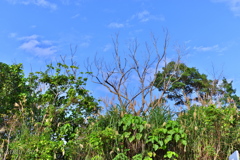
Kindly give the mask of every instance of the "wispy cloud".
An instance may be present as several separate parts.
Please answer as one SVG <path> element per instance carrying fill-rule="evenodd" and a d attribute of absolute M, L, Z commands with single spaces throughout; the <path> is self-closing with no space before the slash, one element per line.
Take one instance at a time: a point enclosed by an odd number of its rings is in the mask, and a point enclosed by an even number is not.
<path fill-rule="evenodd" d="M 11 38 L 15 38 L 17 35 L 17 33 L 13 33 L 15 32 L 9 34 L 10 39 Z"/>
<path fill-rule="evenodd" d="M 80 5 L 85 2 L 82 0 L 60 0 L 63 5 L 73 5 L 71 4 L 76 5 Z"/>
<path fill-rule="evenodd" d="M 109 51 L 112 47 L 112 45 L 110 44 L 108 44 L 104 46 L 103 51 L 105 52 Z"/>
<path fill-rule="evenodd" d="M 113 22 L 109 24 L 108 27 L 111 28 L 123 28 L 125 25 L 123 23 L 119 23 Z"/>
<path fill-rule="evenodd" d="M 235 16 L 240 16 L 240 0 L 212 0 L 212 2 L 219 2 L 217 3 L 222 2 L 223 2 L 227 4 L 232 12 L 233 12 Z"/>
<path fill-rule="evenodd" d="M 19 48 L 25 51 L 33 54 L 37 56 L 47 56 L 52 55 L 57 52 L 56 46 L 54 46 L 52 41 L 48 40 L 40 40 L 40 36 L 36 35 L 30 35 L 32 36 L 21 37 L 17 39 L 22 42 L 22 43 Z"/>
<path fill-rule="evenodd" d="M 136 20 L 140 22 L 147 22 L 152 20 L 159 21 L 163 21 L 165 20 L 164 16 L 160 15 L 154 15 L 149 12 L 150 11 L 145 10 L 141 12 L 139 12 L 133 15 L 128 19 L 122 23 L 114 22 L 112 22 L 106 26 L 108 26 L 108 28 L 120 28 L 127 27 L 131 26 L 131 22 L 134 20 Z"/>
<path fill-rule="evenodd" d="M 90 46 L 90 41 L 91 43 L 92 36 L 88 35 L 86 35 L 81 38 L 82 40 L 81 41 L 83 42 L 80 43 L 80 47 L 84 47 L 85 48 Z"/>
<path fill-rule="evenodd" d="M 156 20 L 163 21 L 165 20 L 164 16 L 160 15 L 156 15 L 150 14 L 150 12 L 146 10 L 145 10 L 141 12 L 139 12 L 136 14 L 132 16 L 132 20 L 133 19 L 137 18 L 140 22 L 146 22 L 152 20 Z"/>
<path fill-rule="evenodd" d="M 40 36 L 33 34 L 35 35 L 27 36 L 26 36 L 18 38 L 18 40 L 23 40 L 28 41 L 29 40 L 36 39 Z"/>
<path fill-rule="evenodd" d="M 149 17 L 150 13 L 149 12 L 145 10 L 146 11 L 140 12 L 136 14 L 138 19 L 142 22 L 145 22 L 149 20 Z"/>
<path fill-rule="evenodd" d="M 36 28 L 38 26 L 34 25 L 31 25 L 30 28 Z"/>
<path fill-rule="evenodd" d="M 183 42 L 186 44 L 188 44 L 193 40 L 187 40 Z"/>
<path fill-rule="evenodd" d="M 74 19 L 80 16 L 80 14 L 76 14 L 70 18 Z"/>
<path fill-rule="evenodd" d="M 195 50 L 201 52 L 213 51 L 218 52 L 223 52 L 223 51 L 227 49 L 225 48 L 220 48 L 219 45 L 215 45 L 211 46 L 202 46 L 196 47 L 196 46 L 192 48 Z"/>
<path fill-rule="evenodd" d="M 84 42 L 80 44 L 80 47 L 86 47 L 84 48 L 89 47 L 90 43 L 88 42 Z"/>
<path fill-rule="evenodd" d="M 52 3 L 46 0 L 6 0 L 12 4 L 18 4 L 29 5 L 31 4 L 46 8 L 49 8 L 53 10 L 57 9 L 57 5 L 54 3 Z"/>
<path fill-rule="evenodd" d="M 62 4 L 67 5 L 69 5 L 70 4 L 70 0 L 61 0 Z"/>

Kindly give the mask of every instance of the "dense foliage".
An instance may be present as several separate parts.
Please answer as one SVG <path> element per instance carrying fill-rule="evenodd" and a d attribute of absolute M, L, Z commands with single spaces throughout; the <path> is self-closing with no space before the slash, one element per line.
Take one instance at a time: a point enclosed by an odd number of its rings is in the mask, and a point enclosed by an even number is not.
<path fill-rule="evenodd" d="M 2 130 L 4 130 L 1 135 L 2 141 L 1 156 L 5 159 L 54 159 L 69 159 L 72 157 L 71 150 L 71 145 L 78 139 L 80 134 L 84 132 L 88 124 L 86 120 L 89 117 L 95 117 L 98 112 L 99 108 L 97 101 L 94 99 L 84 87 L 85 83 L 87 79 L 80 77 L 76 66 L 68 66 L 65 64 L 58 63 L 55 67 L 51 64 L 47 66 L 47 70 L 44 72 L 29 73 L 29 77 L 25 78 L 23 72 L 21 64 L 9 66 L 3 63 L 0 67 L 1 79 L 3 79 L 1 82 L 1 122 Z"/>
<path fill-rule="evenodd" d="M 200 96 L 203 97 L 205 94 L 210 93 L 211 85 L 211 81 L 207 79 L 207 75 L 203 74 L 200 74 L 198 70 L 197 69 L 193 67 L 191 68 L 186 66 L 184 63 L 176 64 L 177 63 L 173 61 L 169 63 L 164 67 L 163 66 L 163 71 L 158 73 L 157 78 L 154 85 L 160 90 L 158 91 L 164 92 L 166 95 L 168 99 L 175 101 L 175 105 L 189 105 L 190 102 Z M 170 84 L 167 86 L 163 85 L 165 81 L 169 81 Z"/>
<path fill-rule="evenodd" d="M 21 64 L 8 65 L 0 62 L 0 155 L 1 159 L 35 159 L 96 160 L 143 160 L 179 159 L 193 160 L 226 159 L 235 150 L 240 149 L 240 119 L 237 107 L 239 104 L 239 98 L 232 86 L 232 82 L 229 83 L 224 77 L 221 83 L 207 78 L 206 74 L 200 74 L 196 68 L 189 68 L 183 63 L 177 66 L 179 68 L 177 71 L 175 62 L 171 62 L 158 73 L 157 78 L 154 84 L 165 96 L 165 104 L 161 102 L 153 107 L 150 105 L 147 113 L 137 115 L 131 110 L 125 110 L 121 105 L 109 104 L 110 108 L 100 115 L 100 110 L 99 101 L 94 98 L 86 88 L 86 84 L 87 80 L 77 66 L 63 63 L 51 64 L 47 65 L 46 71 L 35 72 L 25 76 Z M 174 101 L 176 105 L 187 105 L 188 109 L 176 115 L 166 101 Z M 172 85 L 164 87 L 166 80 Z"/>

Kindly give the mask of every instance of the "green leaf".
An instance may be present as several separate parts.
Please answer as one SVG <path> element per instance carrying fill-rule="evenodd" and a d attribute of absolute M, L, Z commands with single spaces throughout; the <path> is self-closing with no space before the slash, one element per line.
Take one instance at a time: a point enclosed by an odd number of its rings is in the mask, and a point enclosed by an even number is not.
<path fill-rule="evenodd" d="M 164 138 L 164 143 L 167 144 L 168 144 L 168 141 L 169 143 L 172 139 L 172 135 L 168 135 L 166 138 L 165 140 Z"/>
<path fill-rule="evenodd" d="M 139 126 L 139 131 L 142 132 L 144 128 L 144 126 L 142 125 Z"/>
<path fill-rule="evenodd" d="M 172 135 L 176 132 L 174 130 L 171 130 L 167 131 L 168 134 Z"/>
<path fill-rule="evenodd" d="M 167 129 L 163 128 L 159 128 L 161 129 L 158 129 L 158 132 L 166 134 L 167 133 Z"/>
<path fill-rule="evenodd" d="M 148 156 L 146 158 L 145 156 L 143 160 L 154 160 Z"/>
<path fill-rule="evenodd" d="M 130 136 L 131 132 L 124 132 L 123 135 L 126 139 L 127 138 Z"/>
<path fill-rule="evenodd" d="M 187 145 L 187 141 L 185 140 L 180 140 L 180 144 L 181 143 L 186 146 Z"/>
<path fill-rule="evenodd" d="M 172 158 L 173 156 L 178 157 L 178 154 L 172 151 L 167 151 L 167 152 L 164 156 L 164 158 Z"/>
<path fill-rule="evenodd" d="M 136 137 L 135 136 L 131 136 L 129 139 L 130 142 L 134 141 Z"/>
<path fill-rule="evenodd" d="M 156 144 L 153 144 L 153 147 L 154 151 L 158 150 L 159 148 L 160 147 Z"/>
<path fill-rule="evenodd" d="M 149 155 L 145 158 L 149 157 L 150 158 L 151 157 L 155 157 L 156 155 L 156 153 L 154 152 L 148 152 L 147 155 Z M 151 158 L 151 159 L 152 159 L 153 158 Z M 144 160 L 145 160 L 145 159 L 144 158 Z"/>
<path fill-rule="evenodd" d="M 142 160 L 143 159 L 142 154 L 138 154 L 134 156 L 133 155 L 132 160 Z"/>
<path fill-rule="evenodd" d="M 137 133 L 136 135 L 136 139 L 139 140 L 142 138 L 142 134 L 141 133 Z"/>
<path fill-rule="evenodd" d="M 174 137 L 175 141 L 178 142 L 180 138 L 180 135 L 179 134 L 175 134 Z"/>
<path fill-rule="evenodd" d="M 160 140 L 158 141 L 157 141 L 161 148 L 164 144 L 163 142 L 164 141 Z"/>

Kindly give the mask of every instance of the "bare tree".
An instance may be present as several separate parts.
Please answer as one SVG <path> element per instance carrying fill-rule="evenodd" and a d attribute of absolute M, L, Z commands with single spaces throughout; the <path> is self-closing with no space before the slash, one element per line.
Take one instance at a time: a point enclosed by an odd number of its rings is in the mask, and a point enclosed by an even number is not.
<path fill-rule="evenodd" d="M 88 72 L 90 72 L 92 77 L 92 81 L 103 86 L 107 88 L 109 92 L 116 96 L 120 106 L 127 110 L 130 110 L 134 112 L 134 114 L 139 115 L 148 111 L 150 106 L 155 107 L 162 102 L 165 90 L 163 91 L 159 97 L 154 96 L 153 92 L 156 88 L 153 86 L 156 79 L 157 74 L 161 64 L 166 66 L 167 62 L 166 54 L 167 56 L 167 48 L 169 44 L 169 35 L 167 30 L 165 35 L 162 49 L 160 52 L 159 47 L 158 40 L 153 34 L 151 35 L 152 41 L 151 45 L 145 42 L 145 52 L 140 54 L 140 45 L 136 39 L 128 46 L 128 54 L 125 56 L 120 53 L 119 46 L 119 37 L 118 33 L 113 40 L 114 49 L 113 58 L 113 64 L 108 64 L 101 59 L 96 56 L 93 62 L 91 63 L 88 62 L 86 67 Z M 171 82 L 168 80 L 163 79 L 165 87 L 166 91 Z M 178 57 L 175 69 L 178 70 L 178 65 L 180 62 L 180 54 L 178 54 Z"/>

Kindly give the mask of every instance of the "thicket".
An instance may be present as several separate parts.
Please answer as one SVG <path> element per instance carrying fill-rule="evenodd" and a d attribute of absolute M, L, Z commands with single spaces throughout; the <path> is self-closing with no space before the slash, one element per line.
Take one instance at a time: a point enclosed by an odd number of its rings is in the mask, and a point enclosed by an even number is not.
<path fill-rule="evenodd" d="M 79 72 L 79 68 L 73 60 L 68 66 L 63 57 L 61 63 L 47 65 L 47 70 L 31 73 L 27 77 L 24 73 L 22 64 L 9 65 L 0 62 L 0 159 L 29 159 L 102 160 L 154 160 L 169 159 L 192 160 L 227 159 L 232 152 L 240 148 L 240 122 L 238 109 L 239 103 L 239 98 L 232 86 L 232 82 L 228 82 L 225 78 L 221 80 L 212 80 L 193 67 L 188 67 L 180 61 L 180 57 L 175 61 L 167 63 L 166 58 L 166 51 L 168 44 L 168 37 L 166 36 L 161 55 L 158 49 L 157 39 L 153 38 L 153 49 L 146 45 L 146 53 L 143 61 L 139 60 L 137 54 L 139 44 L 135 41 L 129 48 L 130 53 L 128 58 L 120 57 L 118 41 L 114 41 L 115 50 L 114 55 L 114 65 L 107 65 L 95 59 L 96 74 L 91 70 L 92 66 L 88 65 L 88 73 Z M 92 77 L 93 81 L 107 88 L 109 92 L 117 97 L 115 101 L 102 100 L 101 102 L 92 96 L 86 88 L 87 76 Z M 129 87 L 132 75 L 136 75 L 139 81 L 133 82 L 139 86 L 133 90 Z M 164 61 L 164 66 L 159 70 L 159 65 Z M 153 96 L 157 92 L 161 96 Z M 150 57 L 155 54 L 155 58 Z"/>

